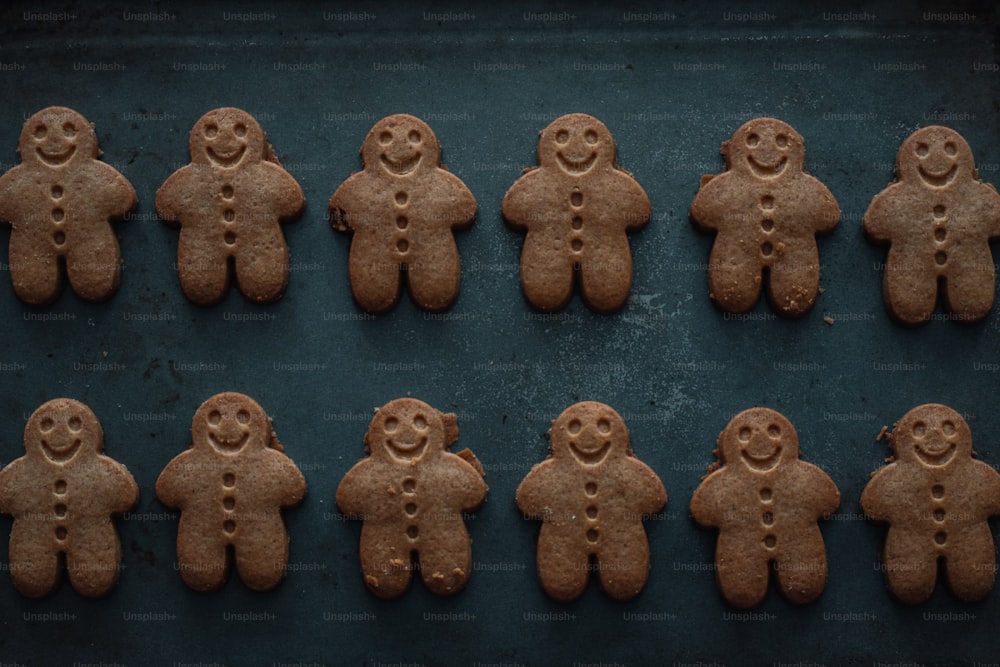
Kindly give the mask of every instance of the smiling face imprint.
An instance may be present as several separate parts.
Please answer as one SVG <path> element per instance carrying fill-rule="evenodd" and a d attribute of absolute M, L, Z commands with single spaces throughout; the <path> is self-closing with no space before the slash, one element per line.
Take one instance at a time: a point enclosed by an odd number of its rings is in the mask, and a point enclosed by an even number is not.
<path fill-rule="evenodd" d="M 928 126 L 913 133 L 902 144 L 897 156 L 897 172 L 901 177 L 909 173 L 914 172 L 922 185 L 932 188 L 944 188 L 959 180 L 960 173 L 964 170 L 962 178 L 972 177 L 974 158 L 967 142 L 958 134 L 949 128 L 941 126 Z"/>
<path fill-rule="evenodd" d="M 260 160 L 263 156 L 265 146 L 263 131 L 254 118 L 242 110 L 234 108 L 220 108 L 208 112 L 199 119 L 191 131 L 190 142 L 192 161 L 206 162 L 214 168 L 221 169 L 233 169 L 251 160 Z"/>
<path fill-rule="evenodd" d="M 587 466 L 598 466 L 608 459 L 616 449 L 615 443 L 624 442 L 624 446 L 627 451 L 628 431 L 619 414 L 608 406 L 595 402 L 586 401 L 570 406 L 554 421 L 550 433 L 553 455 L 564 456 L 566 451 L 580 464 Z"/>
<path fill-rule="evenodd" d="M 64 464 L 79 456 L 80 451 L 86 449 L 96 452 L 101 451 L 103 436 L 100 425 L 92 411 L 83 404 L 71 399 L 53 399 L 39 407 L 30 417 L 25 427 L 25 444 L 27 452 L 38 451 L 51 462 Z"/>
<path fill-rule="evenodd" d="M 952 141 L 946 141 L 934 146 L 934 155 L 931 155 L 932 146 L 920 140 L 915 146 L 914 151 L 919 160 L 918 167 L 918 172 L 921 178 L 929 185 L 936 187 L 944 187 L 952 181 L 957 171 L 957 163 L 954 158 L 957 152 L 956 144 Z"/>
<path fill-rule="evenodd" d="M 225 406 L 221 406 L 225 412 L 217 408 L 211 409 L 206 416 L 208 427 L 208 441 L 215 449 L 227 453 L 234 453 L 243 448 L 250 436 L 250 430 L 249 426 L 250 416 L 249 412 L 242 408 L 235 411 L 225 409 Z"/>
<path fill-rule="evenodd" d="M 777 466 L 780 461 L 782 450 L 782 435 L 779 425 L 772 423 L 764 429 L 757 427 L 743 426 L 738 433 L 741 457 L 745 465 L 754 470 L 764 472 L 771 470 Z"/>
<path fill-rule="evenodd" d="M 370 131 L 362 148 L 363 158 L 366 166 L 378 164 L 382 173 L 394 178 L 409 176 L 424 168 L 432 168 L 438 164 L 440 157 L 440 149 L 435 135 L 428 125 L 418 118 L 405 114 L 397 114 L 381 119 Z"/>
<path fill-rule="evenodd" d="M 598 165 L 604 163 L 613 164 L 615 152 L 614 142 L 607 127 L 597 119 L 586 114 L 574 113 L 557 118 L 542 131 L 538 145 L 539 164 L 543 166 L 552 166 L 573 177 L 578 177 L 589 173 Z"/>
<path fill-rule="evenodd" d="M 72 413 L 64 414 L 46 414 L 40 417 L 38 424 L 41 438 L 40 440 L 43 450 L 48 458 L 53 461 L 62 463 L 71 460 L 81 446 L 82 417 Z"/>
<path fill-rule="evenodd" d="M 759 118 L 749 121 L 736 130 L 732 138 L 723 144 L 723 152 L 726 156 L 729 169 L 747 169 L 756 179 L 767 180 L 776 179 L 787 173 L 801 171 L 804 157 L 803 139 L 793 128 L 783 121 L 772 118 Z"/>
<path fill-rule="evenodd" d="M 913 424 L 911 431 L 913 439 L 914 452 L 919 460 L 928 466 L 937 467 L 947 465 L 954 456 L 957 446 L 955 440 L 956 429 L 955 424 L 950 420 L 946 419 L 937 424 L 928 424 L 923 421 L 918 421 Z"/>
<path fill-rule="evenodd" d="M 69 164 L 77 154 L 89 154 L 93 157 L 96 150 L 96 138 L 90 125 L 81 115 L 70 109 L 62 107 L 50 107 L 33 115 L 26 123 L 22 131 L 19 150 L 24 158 L 30 155 L 49 167 L 56 168 Z"/>

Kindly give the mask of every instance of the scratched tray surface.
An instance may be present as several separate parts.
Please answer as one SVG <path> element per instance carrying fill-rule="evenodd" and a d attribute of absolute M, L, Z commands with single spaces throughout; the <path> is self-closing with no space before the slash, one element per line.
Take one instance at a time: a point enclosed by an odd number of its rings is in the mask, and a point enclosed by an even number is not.
<path fill-rule="evenodd" d="M 126 565 L 119 585 L 106 600 L 83 600 L 66 584 L 48 600 L 24 600 L 0 571 L 0 659 L 7 664 L 639 664 L 989 663 L 999 652 L 1000 593 L 979 604 L 961 604 L 941 586 L 927 604 L 904 608 L 887 595 L 878 555 L 885 529 L 863 522 L 858 502 L 865 482 L 889 452 L 874 436 L 918 403 L 944 401 L 967 417 L 982 460 L 1000 462 L 1000 419 L 995 411 L 1000 313 L 972 327 L 949 321 L 940 310 L 928 325 L 909 331 L 888 320 L 880 300 L 884 250 L 867 244 L 859 228 L 867 203 L 890 182 L 897 146 L 917 127 L 942 122 L 966 136 L 985 180 L 1000 182 L 1000 116 L 995 9 L 901 10 L 888 5 L 832 12 L 783 6 L 637 4 L 625 10 L 589 5 L 488 7 L 437 3 L 313 7 L 198 5 L 171 7 L 6 6 L 0 12 L 0 163 L 11 168 L 23 120 L 46 105 L 70 105 L 94 123 L 105 159 L 136 186 L 139 208 L 117 227 L 125 263 L 121 289 L 109 302 L 87 305 L 67 290 L 49 309 L 24 307 L 0 274 L 1 461 L 21 456 L 24 420 L 43 401 L 63 394 L 89 403 L 104 426 L 106 452 L 129 467 L 141 489 L 139 505 L 118 522 Z M 374 407 L 408 394 L 459 416 L 459 448 L 471 447 L 486 468 L 489 499 L 468 523 L 476 565 L 467 589 L 451 599 L 434 598 L 418 581 L 399 601 L 377 601 L 364 589 L 358 565 L 359 524 L 342 517 L 332 501 L 338 481 L 363 453 L 362 438 Z M 708 301 L 705 268 L 712 238 L 694 232 L 686 215 L 702 174 L 722 171 L 719 144 L 748 118 L 770 114 L 791 123 L 806 140 L 806 168 L 830 188 L 843 210 L 838 229 L 820 240 L 823 292 L 812 312 L 796 322 L 776 319 L 764 302 L 743 318 L 726 317 Z M 733 414 L 757 404 L 783 411 L 799 431 L 803 458 L 822 467 L 840 487 L 842 506 L 822 527 L 830 561 L 827 590 L 815 604 L 795 608 L 772 589 L 763 605 L 746 614 L 726 607 L 716 589 L 712 566 L 715 535 L 694 526 L 686 509 L 722 429 Z M 249 592 L 235 576 L 214 595 L 192 593 L 180 580 L 174 554 L 178 518 L 155 499 L 154 482 L 166 463 L 190 443 L 190 420 L 201 401 L 222 390 L 244 391 L 259 400 L 310 486 L 303 505 L 284 514 L 292 545 L 287 580 L 271 593 Z M 631 238 L 635 267 L 631 302 L 616 316 L 594 316 L 576 297 L 563 312 L 544 316 L 526 307 L 517 278 L 522 236 L 503 225 L 499 207 L 505 191 L 535 159 L 537 132 L 560 114 L 589 112 L 605 122 L 617 141 L 619 159 L 651 196 L 652 220 Z M 593 582 L 579 601 L 559 605 L 543 596 L 533 564 L 538 523 L 522 520 L 512 500 L 518 483 L 547 453 L 548 422 L 577 400 L 603 400 L 625 416 L 636 453 L 661 476 L 669 495 L 666 511 L 646 523 L 652 552 L 650 582 L 636 601 L 615 604 Z M 357 151 L 374 121 L 397 111 L 418 114 L 437 132 L 445 162 L 479 200 L 477 222 L 456 237 L 462 258 L 462 292 L 451 311 L 429 316 L 405 297 L 387 316 L 365 317 L 352 302 L 347 279 L 348 238 L 329 229 L 325 205 L 337 185 L 361 166 Z M 259 119 L 284 166 L 301 183 L 308 203 L 303 218 L 284 227 L 293 258 L 287 294 L 273 305 L 252 306 L 235 289 L 214 308 L 193 307 L 181 295 L 176 274 L 177 231 L 157 221 L 154 191 L 188 160 L 187 133 L 203 112 L 225 104 L 245 108 Z"/>

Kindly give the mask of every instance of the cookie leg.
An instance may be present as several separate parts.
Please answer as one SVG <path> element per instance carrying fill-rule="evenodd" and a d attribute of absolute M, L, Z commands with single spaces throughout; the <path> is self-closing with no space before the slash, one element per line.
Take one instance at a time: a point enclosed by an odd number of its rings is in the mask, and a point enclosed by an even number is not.
<path fill-rule="evenodd" d="M 742 238 L 729 239 L 718 236 L 711 251 L 708 271 L 709 291 L 712 301 L 722 310 L 733 313 L 741 313 L 751 311 L 758 300 L 761 292 L 763 271 L 757 247 L 745 247 Z"/>
<path fill-rule="evenodd" d="M 412 298 L 423 309 L 430 311 L 441 311 L 450 307 L 458 296 L 460 280 L 460 264 L 458 251 L 453 236 L 446 232 L 430 238 L 422 239 L 410 249 L 407 270 L 407 278 Z"/>
<path fill-rule="evenodd" d="M 948 310 L 958 319 L 964 321 L 977 321 L 986 317 L 993 306 L 995 287 L 995 272 L 989 246 L 984 243 L 981 248 L 960 246 L 953 248 L 949 254 L 941 258 L 949 264 L 949 270 L 946 276 L 943 294 Z"/>
<path fill-rule="evenodd" d="M 777 577 L 782 594 L 790 601 L 796 604 L 805 604 L 813 601 L 824 591 L 827 575 L 827 562 L 825 548 L 822 538 L 817 528 L 815 534 L 805 539 L 783 542 L 781 556 L 776 562 Z"/>
<path fill-rule="evenodd" d="M 807 312 L 812 306 L 818 293 L 820 273 L 818 250 L 813 239 L 805 242 L 783 246 L 779 243 L 771 251 L 776 257 L 770 268 L 767 292 L 770 304 L 777 312 L 787 317 L 798 317 Z"/>
<path fill-rule="evenodd" d="M 179 239 L 177 268 L 182 289 L 186 297 L 193 302 L 200 305 L 211 305 L 222 300 L 229 289 L 231 274 L 228 262 L 228 252 L 220 240 L 209 236 L 197 234 L 187 229 L 182 228 Z"/>
<path fill-rule="evenodd" d="M 184 518 L 182 514 L 182 524 L 178 532 L 177 548 L 178 568 L 183 581 L 192 589 L 205 592 L 217 590 L 224 585 L 228 573 L 229 559 L 226 542 L 218 532 L 202 533 L 203 527 L 196 525 L 190 528 L 184 526 Z"/>
<path fill-rule="evenodd" d="M 19 593 L 30 598 L 40 598 L 50 594 L 58 588 L 60 581 L 60 569 L 61 565 L 58 553 L 48 539 L 39 539 L 36 535 L 18 529 L 19 522 L 15 521 L 9 545 L 9 558 L 11 575 L 14 586 Z"/>
<path fill-rule="evenodd" d="M 932 256 L 924 257 L 914 253 L 895 252 L 895 247 L 891 247 L 887 260 L 884 281 L 884 299 L 887 309 L 894 318 L 907 325 L 916 325 L 927 321 L 936 307 L 938 286 Z"/>
<path fill-rule="evenodd" d="M 368 522 L 362 528 L 360 544 L 361 565 L 365 583 L 370 592 L 383 599 L 396 598 L 406 591 L 410 583 L 412 575 L 411 548 L 405 533 L 395 529 L 388 530 L 380 528 L 373 529 Z"/>
<path fill-rule="evenodd" d="M 117 239 L 110 225 L 104 224 L 85 230 L 87 234 L 75 234 L 66 255 L 66 268 L 70 285 L 76 294 L 89 301 L 102 301 L 112 296 L 119 288 L 121 272 L 121 257 Z"/>
<path fill-rule="evenodd" d="M 602 542 L 599 548 L 597 567 L 598 574 L 602 587 L 609 596 L 618 600 L 629 600 L 637 596 L 646 584 L 649 571 L 649 560 L 648 545 L 644 531 L 632 531 L 608 542 Z"/>
<path fill-rule="evenodd" d="M 949 588 L 955 596 L 964 601 L 971 602 L 983 600 L 993 589 L 996 568 L 992 536 L 984 523 L 985 530 L 973 532 L 963 537 L 963 542 L 959 544 L 950 544 L 950 548 L 945 560 L 945 570 Z"/>
<path fill-rule="evenodd" d="M 280 519 L 276 521 L 244 521 L 237 526 L 238 536 L 234 540 L 235 559 L 237 571 L 242 581 L 248 588 L 261 591 L 270 590 L 279 584 L 285 575 L 288 558 L 288 536 L 283 524 Z"/>
<path fill-rule="evenodd" d="M 420 551 L 419 560 L 422 579 L 429 590 L 439 595 L 451 595 L 460 591 L 465 586 L 472 569 L 471 547 L 467 532 L 463 525 L 457 524 L 454 526 L 446 527 L 422 538 L 422 544 L 433 544 L 433 549 L 425 548 Z"/>
<path fill-rule="evenodd" d="M 575 261 L 567 242 L 530 232 L 526 236 L 522 252 L 520 273 L 522 289 L 526 299 L 533 307 L 543 311 L 554 311 L 562 309 L 568 302 L 572 294 L 574 276 L 573 265 Z"/>
<path fill-rule="evenodd" d="M 622 233 L 619 238 L 614 238 L 601 245 L 583 246 L 583 259 L 579 262 L 582 298 L 592 310 L 604 313 L 615 312 L 625 305 L 628 299 L 632 280 L 632 260 L 627 237 Z"/>
<path fill-rule="evenodd" d="M 371 313 L 381 313 L 389 310 L 395 305 L 399 298 L 402 286 L 402 279 L 399 260 L 390 249 L 385 246 L 385 242 L 379 239 L 373 239 L 356 232 L 352 241 L 349 257 L 349 271 L 352 295 L 359 306 L 364 310 Z"/>
<path fill-rule="evenodd" d="M 547 535 L 547 525 L 543 524 L 539 538 L 537 550 L 537 565 L 542 588 L 551 597 L 560 601 L 570 601 L 580 596 L 586 587 L 591 567 L 588 551 L 582 539 L 570 540 L 563 539 L 559 536 Z"/>
<path fill-rule="evenodd" d="M 890 529 L 884 552 L 884 564 L 888 586 L 893 595 L 904 603 L 917 604 L 924 602 L 931 596 L 935 587 L 938 567 L 937 554 L 929 549 L 916 549 L 906 534 L 899 534 Z M 929 534 L 926 538 L 928 545 L 931 539 Z"/>
<path fill-rule="evenodd" d="M 235 269 L 238 286 L 245 296 L 254 302 L 265 303 L 274 301 L 281 297 L 287 285 L 289 273 L 289 254 L 287 245 L 280 229 L 274 229 L 272 234 L 255 236 L 250 243 L 242 243 L 251 239 L 238 239 L 239 246 L 235 253 Z"/>
<path fill-rule="evenodd" d="M 86 597 L 100 597 L 110 592 L 118 581 L 121 563 L 121 552 L 120 543 L 114 525 L 109 522 L 85 531 L 79 530 L 73 535 L 71 548 L 66 553 L 66 563 L 70 583 L 77 592 Z"/>
<path fill-rule="evenodd" d="M 723 596 L 730 605 L 739 608 L 750 608 L 762 602 L 766 595 L 769 581 L 770 569 L 769 559 L 766 554 L 761 553 L 759 545 L 740 538 L 734 539 L 720 532 L 716 553 L 716 570 L 717 580 Z"/>
<path fill-rule="evenodd" d="M 57 254 L 49 243 L 20 234 L 16 230 L 11 233 L 9 252 L 10 275 L 14 290 L 19 299 L 28 304 L 36 306 L 47 305 L 56 299 L 61 289 L 62 277 Z"/>

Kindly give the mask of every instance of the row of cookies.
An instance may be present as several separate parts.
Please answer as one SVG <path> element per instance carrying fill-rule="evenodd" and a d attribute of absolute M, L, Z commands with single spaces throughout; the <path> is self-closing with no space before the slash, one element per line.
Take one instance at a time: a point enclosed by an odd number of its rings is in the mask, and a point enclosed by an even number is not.
<path fill-rule="evenodd" d="M 347 517 L 361 520 L 360 563 L 365 586 L 380 599 L 403 595 L 416 569 L 430 591 L 447 596 L 462 590 L 474 568 L 465 517 L 486 499 L 483 467 L 470 451 L 449 452 L 458 437 L 457 419 L 415 398 L 398 398 L 376 410 L 364 438 L 366 455 L 343 476 L 335 501 Z M 533 468 L 516 489 L 516 504 L 526 518 L 542 520 L 537 546 L 537 567 L 542 589 L 555 600 L 570 601 L 582 594 L 593 571 L 609 596 L 623 601 L 636 597 L 646 584 L 651 555 L 643 521 L 665 508 L 667 494 L 657 474 L 633 454 L 625 421 L 611 406 L 596 402 L 581 402 L 568 407 L 551 425 L 551 456 Z M 298 505 L 307 491 L 304 477 L 283 449 L 263 408 L 247 395 L 229 392 L 210 397 L 193 415 L 191 447 L 170 461 L 156 482 L 156 495 L 164 505 L 180 510 L 176 565 L 185 584 L 198 591 L 216 591 L 227 580 L 232 552 L 241 581 L 254 590 L 270 590 L 284 578 L 290 545 L 280 510 Z M 732 606 L 750 608 L 765 599 L 772 570 L 785 598 L 806 604 L 821 595 L 827 579 L 826 549 L 818 523 L 839 508 L 840 494 L 834 482 L 817 466 L 800 460 L 798 436 L 790 421 L 775 410 L 757 407 L 735 415 L 719 436 L 716 457 L 689 504 L 695 522 L 718 531 L 715 568 L 721 593 Z M 911 409 L 888 436 L 896 457 L 872 476 L 861 497 L 862 509 L 871 519 L 889 524 L 883 557 L 889 589 L 902 602 L 926 601 L 935 588 L 939 561 L 944 561 L 949 588 L 960 600 L 982 600 L 994 587 L 995 551 L 988 519 L 1000 514 L 1000 473 L 973 457 L 970 428 L 960 414 L 944 405 L 928 404 Z M 103 433 L 97 417 L 86 405 L 71 399 L 53 399 L 37 409 L 25 424 L 25 455 L 0 470 L 0 512 L 13 515 L 9 568 L 16 589 L 28 597 L 43 597 L 58 588 L 63 554 L 71 585 L 84 596 L 106 595 L 118 582 L 121 556 L 119 540 L 110 516 L 126 512 L 138 502 L 138 485 L 124 466 L 103 454 Z"/>
<path fill-rule="evenodd" d="M 502 201 L 502 216 L 513 228 L 527 232 L 519 265 L 524 296 L 533 307 L 549 312 L 566 306 L 578 281 L 583 299 L 595 312 L 614 313 L 627 302 L 633 276 L 628 233 L 644 227 L 650 216 L 650 198 L 630 174 L 617 166 L 614 139 L 606 126 L 593 116 L 576 113 L 557 118 L 539 134 L 538 163 L 514 183 Z M 841 212 L 831 191 L 804 170 L 804 139 L 788 124 L 770 117 L 745 122 L 722 147 L 727 170 L 703 177 L 690 211 L 694 226 L 716 236 L 708 264 L 709 297 L 723 310 L 739 314 L 755 307 L 764 286 L 772 307 L 783 316 L 801 316 L 812 307 L 819 291 L 820 265 L 816 236 L 834 230 Z M 417 117 L 398 113 L 376 122 L 361 146 L 363 169 L 340 184 L 327 206 L 332 227 L 352 234 L 349 261 L 351 291 L 358 306 L 371 313 L 387 312 L 398 301 L 405 281 L 416 304 L 427 311 L 447 310 L 459 295 L 460 263 L 454 232 L 472 224 L 477 202 L 463 182 L 440 164 L 440 144 L 430 127 Z M 189 133 L 191 163 L 174 172 L 156 193 L 156 213 L 166 222 L 180 227 L 177 268 L 183 293 L 196 304 L 211 305 L 225 298 L 234 272 L 240 289 L 251 301 L 270 302 L 281 297 L 288 282 L 289 252 L 280 224 L 301 215 L 305 196 L 295 179 L 281 167 L 258 122 L 243 110 L 226 107 L 207 112 Z M 988 315 L 994 299 L 995 273 L 989 241 L 1000 236 L 1000 194 L 980 180 L 969 145 L 957 132 L 939 125 L 919 129 L 904 141 L 897 156 L 897 180 L 873 199 L 863 221 L 871 241 L 889 246 L 884 282 L 886 308 L 899 321 L 910 326 L 930 319 L 942 287 L 944 303 L 956 320 L 977 321 Z M 118 289 L 122 258 L 110 220 L 125 216 L 137 203 L 135 191 L 123 175 L 97 159 L 100 153 L 93 127 L 77 111 L 51 106 L 27 119 L 18 145 L 22 163 L 0 176 L 0 219 L 12 222 L 9 266 L 16 295 L 28 304 L 47 305 L 60 295 L 63 263 L 71 286 L 82 298 L 99 302 Z"/>

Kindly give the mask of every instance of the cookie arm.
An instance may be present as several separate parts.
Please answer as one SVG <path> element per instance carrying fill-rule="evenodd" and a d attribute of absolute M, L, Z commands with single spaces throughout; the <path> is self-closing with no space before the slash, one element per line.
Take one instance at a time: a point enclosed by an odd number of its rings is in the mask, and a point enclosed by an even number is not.
<path fill-rule="evenodd" d="M 1000 238 L 1000 196 L 992 184 L 982 182 L 981 186 L 984 190 L 983 198 L 989 202 L 987 209 L 988 213 L 989 227 L 988 226 L 990 239 Z M 0 192 L 2 192 L 2 187 L 0 187 Z"/>
<path fill-rule="evenodd" d="M 187 450 L 171 460 L 158 477 L 155 487 L 156 496 L 165 506 L 177 509 L 183 509 L 189 490 L 190 483 L 185 483 L 189 478 L 198 478 L 198 472 L 196 467 L 190 465 L 189 460 L 191 450 Z"/>
<path fill-rule="evenodd" d="M 368 490 L 371 485 L 370 481 L 372 474 L 372 464 L 370 459 L 366 458 L 358 462 L 345 474 L 336 491 L 336 504 L 344 513 L 354 515 L 363 515 L 368 505 Z"/>
<path fill-rule="evenodd" d="M 359 172 L 352 175 L 339 186 L 330 199 L 328 206 L 328 214 L 331 226 L 337 231 L 344 232 L 351 230 L 357 230 L 365 226 L 363 217 L 364 203 L 359 193 L 364 190 L 363 184 L 365 177 L 364 172 Z"/>
<path fill-rule="evenodd" d="M 982 461 L 974 461 L 976 473 L 979 478 L 975 487 L 978 491 L 978 495 L 983 499 L 988 516 L 996 516 L 1000 515 L 1000 474 L 989 465 Z"/>
<path fill-rule="evenodd" d="M 186 191 L 195 179 L 194 165 L 188 165 L 176 171 L 169 177 L 157 191 L 155 199 L 155 207 L 158 215 L 163 221 L 175 226 L 182 225 L 182 212 L 187 207 Z"/>
<path fill-rule="evenodd" d="M 836 199 L 827 186 L 813 176 L 807 176 L 813 187 L 809 198 L 812 202 L 815 214 L 813 218 L 815 234 L 826 234 L 832 232 L 839 222 L 841 211 Z"/>
<path fill-rule="evenodd" d="M 95 171 L 95 175 L 100 184 L 100 198 L 106 208 L 108 217 L 115 218 L 121 218 L 135 207 L 137 203 L 137 196 L 134 188 L 126 177 L 109 165 L 95 160 L 91 163 Z"/>
<path fill-rule="evenodd" d="M 667 502 L 666 490 L 661 480 L 651 468 L 643 462 L 636 459 L 626 459 L 630 481 L 628 487 L 633 495 L 638 514 L 653 514 L 663 509 Z"/>
<path fill-rule="evenodd" d="M 473 194 L 461 179 L 444 169 L 438 168 L 436 172 L 438 177 L 446 186 L 442 200 L 448 201 L 448 214 L 451 224 L 451 229 L 460 230 L 469 226 L 477 214 L 477 203 Z"/>
<path fill-rule="evenodd" d="M 18 213 L 20 198 L 15 190 L 15 184 L 18 184 L 20 172 L 24 170 L 22 165 L 18 165 L 13 168 L 0 175 L 0 222 L 4 222 L 9 223 L 14 222 L 14 218 L 18 217 Z"/>
<path fill-rule="evenodd" d="M 448 453 L 449 457 L 453 456 L 458 460 L 453 462 L 460 473 L 460 480 L 457 485 L 461 494 L 460 503 L 463 510 L 473 510 L 482 503 L 486 496 L 488 488 L 481 474 L 470 464 L 456 455 Z"/>
<path fill-rule="evenodd" d="M 822 518 L 827 517 L 835 512 L 840 504 L 840 493 L 836 485 L 826 472 L 814 464 L 800 462 L 809 467 L 806 469 L 805 490 L 815 495 L 816 499 L 815 507 L 818 517 Z"/>
<path fill-rule="evenodd" d="M 720 469 L 708 475 L 695 491 L 690 502 L 690 511 L 693 519 L 700 525 L 706 527 L 717 527 L 721 524 L 720 515 L 723 507 L 722 502 L 725 490 L 725 469 Z"/>
<path fill-rule="evenodd" d="M 23 466 L 23 460 L 19 459 L 12 462 L 0 472 L 0 513 L 5 514 L 16 515 L 19 511 L 18 500 L 21 496 L 20 490 L 17 482 L 21 476 L 19 471 Z"/>
<path fill-rule="evenodd" d="M 260 163 L 266 170 L 274 175 L 271 187 L 274 193 L 274 201 L 280 220 L 290 220 L 298 217 L 304 208 L 305 200 L 302 188 L 293 176 L 279 165 L 269 162 Z"/>
<path fill-rule="evenodd" d="M 109 499 L 118 502 L 112 502 L 108 509 L 111 514 L 122 514 L 135 506 L 139 498 L 139 491 L 138 486 L 132 475 L 125 466 L 109 457 L 101 456 L 106 475 L 106 492 Z"/>
<path fill-rule="evenodd" d="M 515 494 L 515 502 L 525 517 L 535 519 L 542 519 L 547 511 L 554 507 L 555 491 L 559 486 L 556 479 L 557 475 L 552 469 L 552 458 L 536 464 L 520 484 Z"/>
<path fill-rule="evenodd" d="M 878 243 L 887 243 L 893 240 L 893 205 L 897 200 L 898 184 L 892 184 L 873 198 L 863 217 L 863 229 L 869 240 Z"/>
<path fill-rule="evenodd" d="M 623 217 L 622 222 L 625 231 L 635 231 L 645 226 L 648 222 L 651 211 L 651 205 L 647 194 L 640 184 L 627 172 L 616 168 L 614 173 L 617 181 L 617 186 L 612 196 L 616 203 L 616 207 Z"/>
<path fill-rule="evenodd" d="M 526 230 L 531 228 L 533 220 L 539 207 L 532 193 L 536 192 L 545 184 L 538 182 L 542 177 L 542 172 L 537 168 L 532 168 L 515 182 L 506 193 L 502 202 L 502 215 L 504 219 L 513 229 Z"/>
<path fill-rule="evenodd" d="M 277 502 L 282 507 L 292 507 L 299 504 L 305 496 L 307 485 L 305 478 L 292 460 L 283 454 L 274 452 L 280 458 L 275 466 L 277 482 L 279 488 Z"/>
<path fill-rule="evenodd" d="M 863 491 L 861 498 L 861 506 L 865 515 L 872 520 L 883 522 L 889 519 L 889 509 L 883 500 L 884 490 L 887 486 L 887 477 L 891 474 L 892 464 L 890 466 L 875 473 Z"/>
<path fill-rule="evenodd" d="M 690 212 L 690 217 L 696 228 L 702 231 L 717 231 L 720 217 L 725 214 L 724 205 L 720 203 L 720 196 L 729 177 L 729 171 L 718 175 L 707 175 L 702 177 L 701 185 L 691 205 Z"/>

